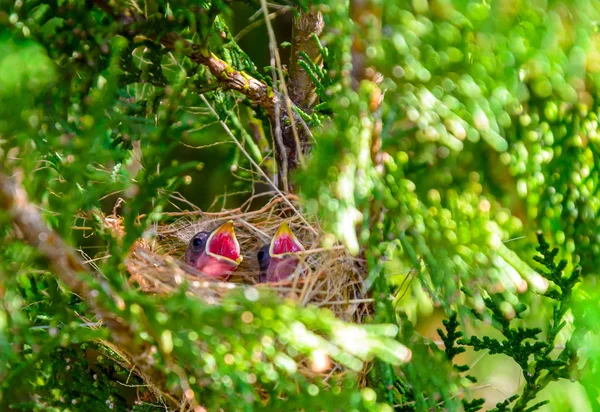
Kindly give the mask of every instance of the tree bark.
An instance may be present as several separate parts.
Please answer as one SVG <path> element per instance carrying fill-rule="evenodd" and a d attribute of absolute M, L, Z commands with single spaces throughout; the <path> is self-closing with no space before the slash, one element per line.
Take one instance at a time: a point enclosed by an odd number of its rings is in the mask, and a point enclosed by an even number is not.
<path fill-rule="evenodd" d="M 310 113 L 317 102 L 316 88 L 313 82 L 303 67 L 299 64 L 300 56 L 300 52 L 305 52 L 313 63 L 319 67 L 323 64 L 319 48 L 312 37 L 313 33 L 320 37 L 324 27 L 324 21 L 321 12 L 317 11 L 311 7 L 307 13 L 302 12 L 293 19 L 291 58 L 289 69 L 289 93 L 292 101 L 305 112 Z"/>

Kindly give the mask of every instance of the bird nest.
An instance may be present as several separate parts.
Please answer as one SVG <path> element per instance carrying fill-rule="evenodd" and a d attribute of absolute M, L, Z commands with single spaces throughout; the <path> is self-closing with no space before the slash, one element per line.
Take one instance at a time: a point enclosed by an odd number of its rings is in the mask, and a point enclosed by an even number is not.
<path fill-rule="evenodd" d="M 341 244 L 326 248 L 321 247 L 323 235 L 316 220 L 300 214 L 294 195 L 273 197 L 263 208 L 250 211 L 248 206 L 216 213 L 209 213 L 198 210 L 169 213 L 170 218 L 177 219 L 170 224 L 156 225 L 148 230 L 144 240 L 140 240 L 132 249 L 126 262 L 132 284 L 147 293 L 168 294 L 185 287 L 188 294 L 210 304 L 219 304 L 221 297 L 234 289 L 254 287 L 260 290 L 269 290 L 285 298 L 292 299 L 302 306 L 311 305 L 328 308 L 341 320 L 359 322 L 370 313 L 370 300 L 363 296 L 364 263 L 361 259 L 351 256 Z M 233 221 L 243 260 L 227 281 L 216 281 L 184 263 L 184 255 L 191 238 L 200 231 L 210 231 L 229 220 Z M 268 244 L 282 222 L 287 223 L 306 249 L 298 254 L 299 264 L 296 273 L 283 281 L 260 283 L 257 253 L 262 246 Z M 118 233 L 123 231 L 121 219 L 114 214 L 104 218 L 106 224 Z"/>

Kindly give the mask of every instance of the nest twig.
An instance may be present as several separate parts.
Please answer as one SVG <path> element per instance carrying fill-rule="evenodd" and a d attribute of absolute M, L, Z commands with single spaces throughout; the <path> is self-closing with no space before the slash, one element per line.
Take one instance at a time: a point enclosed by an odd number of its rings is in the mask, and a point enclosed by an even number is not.
<path fill-rule="evenodd" d="M 150 231 L 148 240 L 138 242 L 129 254 L 126 264 L 132 280 L 145 292 L 165 294 L 174 292 L 186 282 L 188 293 L 210 304 L 218 304 L 221 296 L 232 289 L 253 286 L 268 289 L 303 306 L 310 304 L 328 308 L 341 319 L 359 322 L 370 312 L 371 299 L 365 298 L 362 288 L 364 275 L 364 265 L 362 260 L 352 256 L 340 245 L 325 249 L 321 247 L 321 231 L 316 221 L 299 217 L 288 204 L 296 199 L 291 195 L 285 201 L 280 196 L 272 198 L 263 208 L 251 211 L 241 208 L 214 213 L 206 213 L 199 211 L 171 213 L 171 217 L 178 218 L 174 223 L 154 226 Z M 185 264 L 182 259 L 190 239 L 200 230 L 211 230 L 227 220 L 233 220 L 244 260 L 228 282 L 216 282 Z M 287 222 L 307 250 L 299 254 L 299 265 L 294 275 L 284 281 L 258 284 L 259 268 L 255 253 L 268 242 L 283 221 Z M 104 220 L 117 233 L 123 233 L 122 222 L 118 216 L 110 216 Z M 305 221 L 310 221 L 313 226 L 307 229 Z"/>
<path fill-rule="evenodd" d="M 184 288 L 189 297 L 199 299 L 208 304 L 219 305 L 224 295 L 232 290 L 252 287 L 270 290 L 283 298 L 292 299 L 302 306 L 313 305 L 329 309 L 340 319 L 362 324 L 372 311 L 372 300 L 362 291 L 366 265 L 362 259 L 351 256 L 341 244 L 328 248 L 321 248 L 322 232 L 315 217 L 298 215 L 297 197 L 276 195 L 264 206 L 255 210 L 251 210 L 251 202 L 261 195 L 255 195 L 239 208 L 213 213 L 203 212 L 176 195 L 171 200 L 194 209 L 165 213 L 165 218 L 174 219 L 170 223 L 153 225 L 129 252 L 126 262 L 131 284 L 146 293 L 159 294 L 172 294 Z M 243 257 L 242 263 L 227 282 L 216 281 L 184 263 L 183 258 L 190 240 L 198 231 L 211 230 L 228 220 L 233 220 L 237 237 Z M 259 268 L 256 254 L 261 247 L 269 242 L 279 226 L 285 220 L 306 249 L 299 254 L 299 264 L 296 273 L 284 281 L 269 283 L 259 283 Z M 346 373 L 345 367 L 334 363 L 321 370 L 309 358 L 298 360 L 299 371 L 310 380 L 320 376 L 325 384 L 332 376 L 339 377 Z M 117 236 L 125 236 L 124 220 L 117 214 L 118 204 L 110 215 L 101 217 L 105 226 Z M 156 398 L 174 402 L 154 385 L 150 387 Z M 120 351 L 121 362 L 127 358 L 127 352 Z M 73 228 L 87 231 L 92 228 L 81 226 Z M 98 257 L 87 261 L 94 266 L 94 260 L 104 258 Z M 142 373 L 141 377 L 151 385 L 150 380 Z M 360 374 L 360 380 L 364 382 L 364 374 Z"/>

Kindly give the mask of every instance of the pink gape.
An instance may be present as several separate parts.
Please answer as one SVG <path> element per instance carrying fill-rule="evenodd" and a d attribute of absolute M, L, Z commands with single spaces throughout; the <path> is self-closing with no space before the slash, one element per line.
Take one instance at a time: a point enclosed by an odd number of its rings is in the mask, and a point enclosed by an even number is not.
<path fill-rule="evenodd" d="M 185 259 L 186 263 L 207 275 L 220 280 L 226 280 L 242 261 L 239 244 L 236 238 L 232 221 L 228 221 L 212 232 L 199 232 L 191 239 L 185 255 Z"/>
<path fill-rule="evenodd" d="M 263 282 L 278 282 L 286 279 L 295 272 L 299 262 L 297 254 L 305 249 L 286 223 L 282 223 L 271 241 L 270 245 L 266 245 L 259 251 L 257 256 L 261 272 L 259 281 Z"/>

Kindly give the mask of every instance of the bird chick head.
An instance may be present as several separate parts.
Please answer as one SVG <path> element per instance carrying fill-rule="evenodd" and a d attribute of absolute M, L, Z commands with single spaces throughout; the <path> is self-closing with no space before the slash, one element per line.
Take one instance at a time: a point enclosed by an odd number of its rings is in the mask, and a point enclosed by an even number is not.
<path fill-rule="evenodd" d="M 242 261 L 239 244 L 235 235 L 234 227 L 232 221 L 228 221 L 211 232 L 202 231 L 193 236 L 189 243 L 185 256 L 185 260 L 187 264 L 212 277 L 220 279 L 227 279 L 231 273 L 235 270 Z"/>
<path fill-rule="evenodd" d="M 263 246 L 259 251 L 257 255 L 260 271 L 259 281 L 264 282 L 275 282 L 285 279 L 295 272 L 297 266 L 299 261 L 297 254 L 305 249 L 291 230 L 287 223 L 283 222 L 279 227 L 269 244 Z"/>

